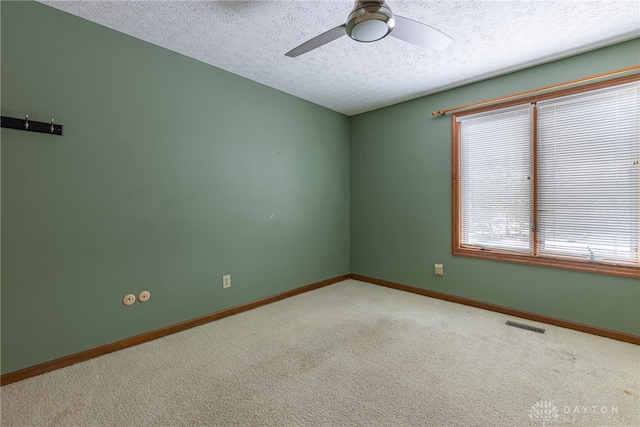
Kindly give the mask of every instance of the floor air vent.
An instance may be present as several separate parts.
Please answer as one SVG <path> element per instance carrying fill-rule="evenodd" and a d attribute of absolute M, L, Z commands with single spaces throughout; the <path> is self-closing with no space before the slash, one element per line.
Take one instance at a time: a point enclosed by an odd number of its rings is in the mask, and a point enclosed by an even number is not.
<path fill-rule="evenodd" d="M 506 325 L 515 327 L 535 332 L 539 333 L 544 334 L 545 330 L 545 329 L 532 326 L 515 322 L 510 321 L 506 321 Z"/>

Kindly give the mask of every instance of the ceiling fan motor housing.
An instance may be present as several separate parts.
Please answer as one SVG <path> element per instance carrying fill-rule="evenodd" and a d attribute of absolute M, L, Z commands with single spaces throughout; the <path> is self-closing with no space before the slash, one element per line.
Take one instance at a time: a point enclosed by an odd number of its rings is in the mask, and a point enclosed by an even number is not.
<path fill-rule="evenodd" d="M 387 5 L 385 1 L 356 1 L 354 8 L 348 18 L 346 25 L 346 31 L 350 38 L 360 42 L 373 42 L 381 39 L 388 35 L 393 29 L 395 25 L 395 19 L 391 10 Z"/>

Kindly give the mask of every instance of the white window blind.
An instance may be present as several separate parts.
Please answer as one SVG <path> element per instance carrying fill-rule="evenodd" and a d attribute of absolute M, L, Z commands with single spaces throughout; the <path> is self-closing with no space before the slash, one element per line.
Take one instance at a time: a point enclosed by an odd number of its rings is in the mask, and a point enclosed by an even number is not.
<path fill-rule="evenodd" d="M 600 262 L 640 262 L 638 251 L 640 204 L 640 83 L 629 84 L 538 103 L 538 226 L 539 254 L 557 257 L 574 256 Z"/>
<path fill-rule="evenodd" d="M 515 251 L 531 251 L 532 191 L 532 106 L 526 105 L 513 108 L 459 118 L 461 135 L 460 179 L 461 221 L 461 243 L 468 246 Z"/>

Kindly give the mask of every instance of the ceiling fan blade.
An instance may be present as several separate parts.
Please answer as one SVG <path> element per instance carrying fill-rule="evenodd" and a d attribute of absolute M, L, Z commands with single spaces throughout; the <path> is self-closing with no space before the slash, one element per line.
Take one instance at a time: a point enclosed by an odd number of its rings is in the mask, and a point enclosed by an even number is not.
<path fill-rule="evenodd" d="M 342 36 L 346 35 L 346 26 L 347 25 L 343 24 L 317 36 L 286 53 L 285 56 L 292 57 L 296 57 L 333 41 Z"/>
<path fill-rule="evenodd" d="M 453 39 L 449 36 L 434 28 L 425 24 L 401 16 L 395 15 L 396 25 L 389 35 L 404 41 L 430 49 L 441 49 L 447 46 Z"/>

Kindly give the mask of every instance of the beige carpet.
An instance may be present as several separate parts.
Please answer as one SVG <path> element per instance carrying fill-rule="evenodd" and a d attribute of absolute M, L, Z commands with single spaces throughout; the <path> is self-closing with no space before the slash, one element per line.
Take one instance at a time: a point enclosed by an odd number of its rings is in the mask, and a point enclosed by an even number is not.
<path fill-rule="evenodd" d="M 590 335 L 350 280 L 340 283 L 142 345 L 1 388 L 1 426 L 345 426 L 556 426 L 640 426 L 640 347 Z M 504 325 L 508 319 L 546 328 L 544 335 Z"/>

